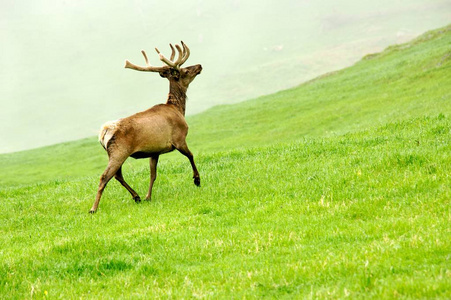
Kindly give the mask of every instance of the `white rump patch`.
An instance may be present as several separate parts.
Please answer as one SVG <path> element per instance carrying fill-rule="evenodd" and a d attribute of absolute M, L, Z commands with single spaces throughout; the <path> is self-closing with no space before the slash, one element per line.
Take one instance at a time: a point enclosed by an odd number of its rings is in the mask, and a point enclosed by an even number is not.
<path fill-rule="evenodd" d="M 108 143 L 114 134 L 118 126 L 120 119 L 116 120 L 107 122 L 101 126 L 98 138 L 100 142 L 105 149 L 107 149 Z"/>

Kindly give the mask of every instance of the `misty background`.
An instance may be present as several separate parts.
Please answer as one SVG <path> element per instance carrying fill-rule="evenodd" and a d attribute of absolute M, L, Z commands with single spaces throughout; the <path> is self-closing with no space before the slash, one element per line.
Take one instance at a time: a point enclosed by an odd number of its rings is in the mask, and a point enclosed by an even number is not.
<path fill-rule="evenodd" d="M 170 55 L 169 43 L 179 43 L 181 39 L 191 48 L 191 55 L 185 66 L 201 63 L 204 71 L 192 84 L 188 92 L 187 115 L 193 115 L 216 105 L 234 103 L 295 86 L 324 73 L 351 65 L 366 54 L 380 51 L 389 45 L 407 41 L 425 31 L 446 25 L 451 21 L 451 0 L 382 0 L 378 1 L 358 0 L 314 0 L 204 1 L 104 1 L 49 0 L 19 1 L 1 0 L 0 8 L 0 153 L 17 151 L 96 135 L 99 127 L 106 121 L 124 117 L 166 101 L 168 81 L 154 73 L 138 72 L 124 68 L 125 58 L 138 65 L 145 65 L 140 49 L 146 50 L 150 63 L 157 66 L 161 64 L 153 48 L 158 47 L 166 56 Z"/>

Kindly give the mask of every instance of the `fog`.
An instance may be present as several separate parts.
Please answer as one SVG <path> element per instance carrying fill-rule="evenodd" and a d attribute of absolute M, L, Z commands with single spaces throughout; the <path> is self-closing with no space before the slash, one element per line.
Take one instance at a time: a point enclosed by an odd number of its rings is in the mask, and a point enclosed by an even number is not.
<path fill-rule="evenodd" d="M 103 122 L 125 116 L 166 101 L 168 82 L 157 74 L 138 72 L 124 68 L 124 60 L 128 59 L 136 64 L 145 65 L 140 50 L 145 49 L 152 65 L 162 65 L 153 49 L 157 46 L 167 57 L 170 53 L 169 43 L 179 43 L 181 39 L 191 48 L 191 55 L 185 66 L 201 63 L 204 71 L 191 85 L 188 92 L 187 115 L 193 115 L 216 105 L 234 103 L 295 86 L 324 73 L 351 65 L 366 54 L 380 51 L 389 45 L 407 41 L 424 32 L 447 24 L 451 18 L 451 1 L 419 0 L 369 1 L 365 0 L 323 1 L 266 0 L 252 1 L 231 0 L 227 1 L 81 1 L 77 0 L 55 1 L 48 0 L 22 1 L 1 0 L 0 9 L 0 153 L 17 151 L 96 135 L 98 129 Z"/>

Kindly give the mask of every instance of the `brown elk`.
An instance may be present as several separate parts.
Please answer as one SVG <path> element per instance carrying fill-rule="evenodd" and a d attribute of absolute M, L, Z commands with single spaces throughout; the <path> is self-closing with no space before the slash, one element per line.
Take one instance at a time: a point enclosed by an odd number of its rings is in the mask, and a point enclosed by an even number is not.
<path fill-rule="evenodd" d="M 139 71 L 157 72 L 163 77 L 169 80 L 170 86 L 167 103 L 156 105 L 149 109 L 115 121 L 105 123 L 102 127 L 99 136 L 99 141 L 108 153 L 109 161 L 107 166 L 101 177 L 95 201 L 89 213 L 96 212 L 104 189 L 109 181 L 113 176 L 128 190 L 137 204 L 141 200 L 139 196 L 124 180 L 121 168 L 126 159 L 131 156 L 136 159 L 143 158 L 150 158 L 150 186 L 145 200 L 150 200 L 154 182 L 156 178 L 159 155 L 172 151 L 176 149 L 188 158 L 191 164 L 193 171 L 194 184 L 200 187 L 200 177 L 194 161 L 193 156 L 186 143 L 186 138 L 188 131 L 188 126 L 185 120 L 186 93 L 189 85 L 203 68 L 200 64 L 182 68 L 182 64 L 186 62 L 190 54 L 190 49 L 181 41 L 182 47 L 175 45 L 179 56 L 174 62 L 175 48 L 170 44 L 172 52 L 169 60 L 156 48 L 159 58 L 165 65 L 159 67 L 150 65 L 144 50 L 141 51 L 146 63 L 145 67 L 137 66 L 126 60 L 124 67 Z"/>

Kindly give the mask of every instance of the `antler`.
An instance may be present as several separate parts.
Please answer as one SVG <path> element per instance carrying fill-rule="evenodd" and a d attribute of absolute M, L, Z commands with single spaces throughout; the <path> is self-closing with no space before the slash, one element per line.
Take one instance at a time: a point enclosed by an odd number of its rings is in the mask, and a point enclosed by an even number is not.
<path fill-rule="evenodd" d="M 170 59 L 168 59 L 162 54 L 160 52 L 156 47 L 155 49 L 159 56 L 160 60 L 164 62 L 168 66 L 173 68 L 179 70 L 182 64 L 186 62 L 186 61 L 190 55 L 190 50 L 182 40 L 181 42 L 183 49 L 178 45 L 174 45 L 178 52 L 178 58 L 174 63 L 175 50 L 171 43 L 170 45 L 172 51 Z M 146 63 L 146 67 L 142 67 L 134 64 L 127 60 L 125 62 L 125 68 L 133 69 L 139 71 L 143 71 L 158 72 L 164 70 L 165 66 L 158 67 L 150 65 L 146 54 L 144 50 L 141 50 L 144 57 Z"/>

